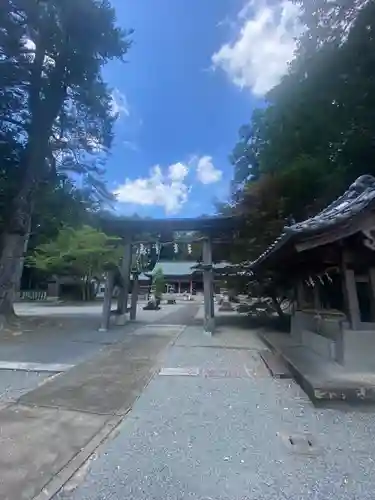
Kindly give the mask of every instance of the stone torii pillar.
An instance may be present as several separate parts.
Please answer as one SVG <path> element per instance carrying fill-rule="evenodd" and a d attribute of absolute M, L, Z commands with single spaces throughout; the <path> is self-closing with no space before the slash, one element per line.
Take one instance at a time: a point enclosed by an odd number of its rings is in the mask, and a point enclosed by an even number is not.
<path fill-rule="evenodd" d="M 118 300 L 117 313 L 118 311 L 117 320 L 117 325 L 124 325 L 126 321 L 126 315 L 128 308 L 128 302 L 130 282 L 130 276 L 132 256 L 132 251 L 131 236 L 128 234 L 124 240 L 124 251 L 122 264 L 121 268 L 122 286 L 119 293 Z"/>
<path fill-rule="evenodd" d="M 214 333 L 215 324 L 214 315 L 213 279 L 212 256 L 212 242 L 210 238 L 203 239 L 203 275 L 204 297 L 204 328 L 205 332 L 211 335 Z"/>
<path fill-rule="evenodd" d="M 99 331 L 104 332 L 108 330 L 110 322 L 112 299 L 114 287 L 114 282 L 115 274 L 113 270 L 109 270 L 106 275 L 106 279 L 104 297 L 102 311 L 101 323 Z"/>
<path fill-rule="evenodd" d="M 139 292 L 139 273 L 137 272 L 133 272 L 133 286 L 131 298 L 130 319 L 132 321 L 136 320 L 137 309 L 137 305 Z"/>

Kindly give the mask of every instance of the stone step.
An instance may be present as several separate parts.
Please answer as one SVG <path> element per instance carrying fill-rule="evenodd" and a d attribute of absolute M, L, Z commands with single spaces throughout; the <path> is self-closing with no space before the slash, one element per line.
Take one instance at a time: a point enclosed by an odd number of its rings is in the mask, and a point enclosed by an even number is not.
<path fill-rule="evenodd" d="M 289 378 L 293 378 L 286 364 L 280 354 L 273 352 L 269 350 L 264 350 L 260 352 L 260 356 L 273 377 L 283 379 Z"/>

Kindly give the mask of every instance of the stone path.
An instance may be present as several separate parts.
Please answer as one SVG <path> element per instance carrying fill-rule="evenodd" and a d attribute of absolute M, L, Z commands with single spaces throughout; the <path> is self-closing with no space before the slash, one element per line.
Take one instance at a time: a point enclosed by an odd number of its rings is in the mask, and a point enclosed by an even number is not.
<path fill-rule="evenodd" d="M 65 372 L 48 378 L 33 372 L 28 384 L 20 380 L 18 395 L 13 386 L 13 397 L 20 396 L 17 400 L 0 407 L 0 500 L 48 500 L 87 458 L 106 436 L 117 426 L 149 381 L 159 363 L 159 357 L 165 348 L 181 331 L 181 326 L 138 325 L 137 329 L 123 330 L 122 341 L 103 348 L 97 355 Z M 30 390 L 33 384 L 39 385 L 34 390 Z M 7 371 L 0 371 L 1 378 Z"/>
<path fill-rule="evenodd" d="M 259 354 L 265 347 L 255 332 L 223 327 L 213 338 L 204 336 L 201 327 L 187 327 L 164 357 L 161 371 L 154 377 L 119 428 L 115 436 L 100 447 L 87 464 L 56 496 L 54 500 L 191 500 L 283 500 L 372 499 L 375 488 L 374 468 L 375 464 L 375 415 L 371 409 L 315 409 L 298 385 L 290 380 L 272 379 Z"/>
<path fill-rule="evenodd" d="M 92 358 L 108 347 L 116 345 L 124 339 L 124 328 L 118 327 L 112 327 L 105 333 L 97 331 L 100 324 L 101 304 L 73 306 L 30 303 L 16 304 L 17 312 L 22 315 L 26 314 L 39 319 L 38 328 L 34 325 L 30 328 L 0 336 L 0 403 L 13 402 L 25 393 L 38 387 L 40 383 L 54 373 L 63 371 Z M 197 306 L 186 307 L 186 302 L 170 306 L 164 306 L 158 311 L 143 311 L 140 303 L 136 323 L 128 323 L 125 328 L 127 334 L 143 325 L 152 324 L 156 322 L 167 324 L 179 324 L 195 314 Z M 183 320 L 176 320 L 181 310 Z"/>
<path fill-rule="evenodd" d="M 165 309 L 171 306 L 171 312 L 162 316 L 161 318 L 156 320 L 155 323 L 157 324 L 186 325 L 190 323 L 201 308 L 201 306 L 193 303 L 185 303 L 185 305 L 181 305 L 163 306 Z"/>

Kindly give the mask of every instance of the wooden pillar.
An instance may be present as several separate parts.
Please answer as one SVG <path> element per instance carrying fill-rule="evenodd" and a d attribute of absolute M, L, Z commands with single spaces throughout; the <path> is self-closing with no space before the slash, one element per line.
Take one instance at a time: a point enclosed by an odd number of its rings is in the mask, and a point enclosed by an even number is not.
<path fill-rule="evenodd" d="M 305 295 L 304 284 L 302 278 L 297 281 L 296 289 L 297 303 L 297 309 L 302 309 L 304 305 L 305 301 Z"/>
<path fill-rule="evenodd" d="M 370 268 L 369 271 L 369 281 L 370 297 L 372 321 L 375 322 L 375 268 Z"/>
<path fill-rule="evenodd" d="M 121 269 L 121 274 L 123 285 L 120 291 L 118 298 L 118 307 L 117 307 L 119 315 L 125 315 L 127 311 L 128 301 L 130 282 L 130 276 L 132 256 L 132 250 L 131 239 L 128 235 L 124 242 L 124 251 L 122 264 Z"/>
<path fill-rule="evenodd" d="M 348 269 L 346 267 L 343 269 L 344 279 L 344 294 L 346 301 L 346 305 L 347 311 L 349 315 L 349 319 L 352 329 L 358 329 L 360 325 L 360 311 L 354 270 Z"/>
<path fill-rule="evenodd" d="M 139 277 L 138 273 L 134 273 L 133 276 L 133 286 L 131 298 L 131 299 L 130 320 L 134 320 L 136 319 L 137 311 L 137 306 L 139 291 Z"/>
<path fill-rule="evenodd" d="M 212 268 L 212 246 L 211 241 L 208 237 L 207 239 L 203 240 L 203 263 L 204 267 L 203 274 L 204 298 L 204 328 L 206 332 L 212 334 L 214 331 L 214 313 L 213 290 L 213 281 L 212 277 L 213 273 Z"/>
<path fill-rule="evenodd" d="M 104 296 L 102 312 L 101 325 L 99 331 L 107 331 L 109 327 L 110 321 L 111 310 L 112 302 L 112 298 L 114 286 L 114 271 L 108 271 L 107 273 L 106 280 Z"/>
<path fill-rule="evenodd" d="M 321 308 L 320 296 L 319 291 L 319 284 L 317 283 L 316 282 L 313 288 L 313 293 L 314 309 L 316 310 L 320 310 Z"/>

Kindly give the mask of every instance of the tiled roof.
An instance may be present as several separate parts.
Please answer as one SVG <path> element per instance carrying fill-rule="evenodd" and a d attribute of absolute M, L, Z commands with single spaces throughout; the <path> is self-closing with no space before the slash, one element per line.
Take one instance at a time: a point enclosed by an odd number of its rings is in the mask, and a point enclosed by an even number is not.
<path fill-rule="evenodd" d="M 191 275 L 195 270 L 191 268 L 196 264 L 192 261 L 159 261 L 155 266 L 151 273 L 151 275 L 155 274 L 156 270 L 160 267 L 162 269 L 164 276 L 182 276 Z"/>
<path fill-rule="evenodd" d="M 368 175 L 363 175 L 356 180 L 343 195 L 325 209 L 313 217 L 301 222 L 285 228 L 282 233 L 269 248 L 253 262 L 249 263 L 249 267 L 254 268 L 276 251 L 292 239 L 300 238 L 306 236 L 310 236 L 324 232 L 342 224 L 361 213 L 366 209 L 375 207 L 375 177 Z"/>
<path fill-rule="evenodd" d="M 232 268 L 233 266 L 234 265 L 229 262 L 225 261 L 220 261 L 222 262 L 214 263 L 212 264 L 212 268 L 215 270 L 219 271 L 223 270 L 227 268 Z M 198 262 L 193 264 L 193 270 L 201 270 L 204 266 L 203 262 Z"/>

